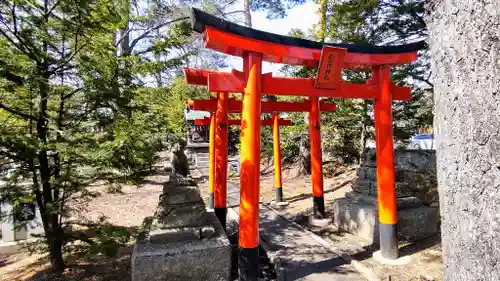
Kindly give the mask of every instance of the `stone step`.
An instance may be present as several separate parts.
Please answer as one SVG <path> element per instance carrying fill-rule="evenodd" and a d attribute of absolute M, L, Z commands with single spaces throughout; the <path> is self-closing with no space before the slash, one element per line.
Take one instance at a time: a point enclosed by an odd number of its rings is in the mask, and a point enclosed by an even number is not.
<path fill-rule="evenodd" d="M 325 280 L 334 281 L 357 281 L 366 280 L 352 265 L 346 262 L 312 237 L 309 233 L 297 227 L 291 222 L 286 220 L 270 209 L 261 205 L 259 209 L 259 232 L 261 243 L 265 245 L 267 253 L 271 260 L 278 261 L 279 269 L 277 280 L 286 280 L 319 281 Z M 239 207 L 235 207 L 228 210 L 228 220 L 238 222 Z M 228 184 L 228 195 L 233 194 L 239 194 L 239 189 L 236 185 Z"/>

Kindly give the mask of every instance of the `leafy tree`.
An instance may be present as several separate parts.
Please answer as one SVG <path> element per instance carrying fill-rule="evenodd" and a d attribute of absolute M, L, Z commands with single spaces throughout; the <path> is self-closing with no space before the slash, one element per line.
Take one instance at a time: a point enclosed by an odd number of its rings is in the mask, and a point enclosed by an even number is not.
<path fill-rule="evenodd" d="M 184 129 L 182 112 L 187 98 L 194 97 L 205 92 L 184 85 L 176 80 L 183 66 L 191 64 L 219 64 L 221 58 L 196 60 L 200 55 L 196 44 L 199 36 L 193 36 L 186 20 L 186 8 L 167 1 L 154 1 L 145 5 L 127 0 L 94 0 L 84 1 L 50 0 L 5 0 L 0 7 L 0 124 L 0 169 L 8 169 L 15 172 L 1 175 L 4 183 L 0 188 L 2 199 L 18 203 L 21 199 L 34 200 L 40 211 L 44 230 L 44 236 L 53 269 L 59 270 L 64 267 L 63 250 L 75 250 L 76 240 L 88 245 L 95 253 L 101 244 L 91 236 L 117 232 L 112 226 L 100 223 L 84 228 L 71 227 L 75 222 L 68 219 L 76 210 L 70 202 L 89 199 L 96 195 L 87 188 L 94 180 L 119 181 L 137 181 L 148 173 L 156 151 L 161 149 L 161 140 L 173 135 L 181 136 Z M 124 242 L 120 240 L 106 239 L 105 244 Z M 109 254 L 109 246 L 101 250 Z"/>
<path fill-rule="evenodd" d="M 57 270 L 64 268 L 62 249 L 68 243 L 79 238 L 64 219 L 72 210 L 70 201 L 91 196 L 87 189 L 88 184 L 97 179 L 127 180 L 151 161 L 154 151 L 148 141 L 149 130 L 144 115 L 132 120 L 127 120 L 128 102 L 112 91 L 117 60 L 113 55 L 115 49 L 112 43 L 115 30 L 122 24 L 113 1 L 28 1 L 4 1 L 0 9 L 0 122 L 0 155 L 11 162 L 9 167 L 15 170 L 6 180 L 7 184 L 2 187 L 2 199 L 17 202 L 20 196 L 33 198 L 39 208 L 45 233 L 44 238 L 49 249 L 52 267 Z"/>
<path fill-rule="evenodd" d="M 331 5 L 329 16 L 330 22 L 328 33 L 332 41 L 376 45 L 401 44 L 423 40 L 427 39 L 427 29 L 423 20 L 424 10 L 424 1 L 420 0 L 385 1 L 373 0 L 369 1 L 361 0 L 337 1 Z M 395 138 L 404 141 L 420 129 L 432 127 L 432 99 L 433 85 L 430 81 L 430 68 L 427 50 L 422 50 L 416 62 L 400 66 L 393 67 L 391 79 L 399 85 L 410 85 L 413 89 L 413 97 L 411 101 L 394 101 Z M 348 79 L 354 76 L 348 75 Z"/>
<path fill-rule="evenodd" d="M 190 99 L 207 99 L 209 96 L 206 87 L 193 86 L 186 84 L 183 78 L 177 78 L 172 86 L 170 95 L 163 106 L 165 110 L 166 109 L 168 117 L 167 118 L 167 122 L 172 133 L 178 138 L 185 138 L 187 133 L 187 129 L 186 124 L 184 120 L 184 111 L 186 108 L 186 101 Z"/>
<path fill-rule="evenodd" d="M 318 2 L 320 18 L 318 24 L 313 27 L 315 36 L 308 37 L 321 41 L 376 45 L 401 44 L 425 39 L 427 35 L 425 24 L 422 19 L 423 13 L 423 1 L 417 0 L 392 1 L 366 0 L 344 0 L 331 2 L 323 1 Z M 347 158 L 357 158 L 362 156 L 368 139 L 373 137 L 373 101 L 355 100 L 333 100 L 339 105 L 336 113 L 322 113 L 322 139 L 325 152 L 351 156 Z M 432 84 L 429 80 L 429 67 L 427 55 L 427 50 L 420 52 L 419 60 L 413 63 L 392 68 L 392 79 L 399 85 L 411 85 L 413 97 L 411 101 L 394 101 L 395 138 L 404 142 L 413 134 L 424 128 L 432 127 Z M 356 71 L 344 70 L 343 75 L 344 80 L 356 83 L 364 83 L 372 77 L 369 70 Z M 316 74 L 314 70 L 304 67 L 286 67 L 282 70 L 288 75 L 299 77 L 314 77 Z M 294 31 L 291 35 L 304 38 L 308 36 L 303 32 Z M 295 117 L 295 121 L 307 125 L 307 119 L 300 117 Z"/>

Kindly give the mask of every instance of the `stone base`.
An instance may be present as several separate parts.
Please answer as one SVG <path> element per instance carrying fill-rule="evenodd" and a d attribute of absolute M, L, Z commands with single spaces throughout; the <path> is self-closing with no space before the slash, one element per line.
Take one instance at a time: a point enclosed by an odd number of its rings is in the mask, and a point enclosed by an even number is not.
<path fill-rule="evenodd" d="M 352 233 L 369 241 L 375 244 L 379 244 L 379 228 L 378 211 L 377 206 L 362 200 L 355 200 L 351 198 L 339 198 L 334 200 L 334 221 L 340 229 Z M 419 206 L 405 206 L 405 208 L 398 210 L 397 236 L 399 241 L 414 241 L 431 236 L 437 232 L 439 215 L 436 208 L 421 205 Z"/>
<path fill-rule="evenodd" d="M 403 256 L 396 259 L 395 260 L 389 259 L 382 257 L 382 255 L 380 251 L 376 251 L 372 255 L 375 261 L 381 264 L 392 265 L 404 265 L 409 264 L 412 260 L 411 256 Z"/>
<path fill-rule="evenodd" d="M 213 212 L 207 212 L 196 186 L 184 186 L 176 180 L 165 185 L 164 190 L 154 216 L 146 219 L 143 225 L 144 230 L 139 236 L 133 252 L 131 269 L 132 281 L 183 281 L 187 280 L 200 281 L 229 281 L 231 265 L 231 246 L 225 231 Z"/>
<path fill-rule="evenodd" d="M 284 202 L 286 201 L 281 202 L 271 201 L 271 204 L 270 202 L 271 207 L 277 209 L 281 209 L 286 208 L 289 204 L 289 202 Z"/>
<path fill-rule="evenodd" d="M 230 281 L 231 257 L 231 247 L 226 237 L 219 237 L 219 238 L 194 241 L 188 242 L 164 244 L 139 244 L 135 246 L 132 258 L 132 281 L 185 281 L 189 280 L 196 281 Z"/>
<path fill-rule="evenodd" d="M 331 221 L 331 219 L 325 218 L 315 218 L 314 215 L 310 215 L 308 221 L 310 226 L 317 227 L 326 227 L 330 225 Z"/>

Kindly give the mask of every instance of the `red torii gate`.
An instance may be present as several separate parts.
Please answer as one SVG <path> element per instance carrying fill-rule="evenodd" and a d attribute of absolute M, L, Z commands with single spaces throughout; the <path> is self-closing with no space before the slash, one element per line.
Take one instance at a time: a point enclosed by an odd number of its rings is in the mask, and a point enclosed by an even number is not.
<path fill-rule="evenodd" d="M 292 125 L 291 120 L 278 118 L 277 114 L 273 113 L 273 119 L 266 119 L 261 121 L 261 126 L 273 126 L 273 149 L 276 158 L 276 152 L 278 156 L 274 162 L 275 174 L 275 179 L 276 201 L 281 203 L 283 194 L 282 189 L 282 179 L 281 168 L 279 128 L 281 126 L 288 126 Z M 210 148 L 213 154 L 210 154 L 209 179 L 209 209 L 215 209 L 214 198 L 214 191 L 220 194 L 222 190 L 227 190 L 227 183 L 217 182 L 218 186 L 216 186 L 216 174 L 224 173 L 226 171 L 215 171 L 216 164 L 215 158 L 218 153 L 215 153 L 215 146 L 214 139 L 216 139 L 215 130 L 211 130 L 211 132 L 215 133 L 210 135 Z M 222 212 L 218 211 L 216 214 L 224 229 L 226 225 L 226 208 L 222 207 Z M 208 125 L 212 126 L 211 122 L 211 118 L 204 118 L 204 119 L 194 121 L 196 125 Z M 226 121 L 228 126 L 241 126 L 241 119 L 230 119 Z M 227 170 L 227 160 L 219 168 Z M 224 206 L 224 203 L 219 203 L 216 205 L 220 205 Z M 223 198 L 218 198 L 216 200 L 220 200 Z M 221 200 L 225 203 L 226 200 Z"/>
<path fill-rule="evenodd" d="M 289 95 L 308 96 L 311 103 L 310 127 L 311 131 L 311 142 L 319 141 L 319 97 L 374 99 L 377 164 L 378 204 L 379 215 L 381 256 L 390 259 L 397 259 L 398 255 L 396 234 L 397 212 L 396 205 L 392 116 L 392 99 L 411 99 L 411 92 L 409 88 L 396 86 L 390 82 L 390 66 L 408 63 L 417 60 L 417 51 L 424 47 L 424 42 L 420 42 L 398 46 L 360 46 L 349 44 L 327 44 L 268 33 L 231 23 L 193 8 L 192 13 L 193 30 L 204 34 L 205 47 L 224 53 L 243 57 L 243 75 L 236 73 L 209 73 L 207 78 L 209 92 L 243 92 L 241 150 L 239 260 L 239 280 L 258 280 L 258 246 L 259 242 L 258 227 L 260 165 L 260 131 L 261 95 Z M 262 74 L 262 60 L 273 62 L 314 67 L 320 69 L 316 79 L 300 78 L 278 78 Z M 350 84 L 341 80 L 341 70 L 345 68 L 371 68 L 373 75 L 372 80 L 365 84 Z M 321 169 L 321 151 L 311 151 L 311 157 L 320 162 L 311 161 L 313 169 Z"/>
<path fill-rule="evenodd" d="M 217 155 L 226 153 L 216 147 L 215 141 L 217 138 L 216 130 L 220 132 L 220 128 L 218 128 L 214 117 L 213 111 L 211 111 L 211 117 L 198 120 L 194 120 L 196 125 L 210 125 L 209 148 L 209 155 L 210 159 L 209 166 L 209 196 L 208 209 L 216 210 L 216 215 L 224 228 L 226 225 L 226 212 L 225 203 L 226 201 L 225 190 L 227 190 L 227 183 L 218 181 L 216 179 L 216 174 L 225 174 L 227 170 L 227 159 L 224 159 L 223 154 L 221 157 L 223 162 L 216 166 L 216 159 Z M 262 120 L 261 126 L 273 126 L 273 141 L 278 143 L 274 145 L 274 153 L 280 150 L 279 144 L 279 126 L 288 126 L 292 125 L 291 120 L 275 118 L 273 114 L 273 119 Z M 275 182 L 279 182 L 281 184 L 275 186 L 277 196 L 276 201 L 282 201 L 282 195 L 281 162 L 278 160 L 275 164 Z M 241 119 L 228 119 L 226 124 L 229 126 L 241 126 Z M 214 199 L 214 193 L 218 193 L 218 198 Z M 190 109 L 199 110 L 195 105 Z M 203 111 L 209 111 L 205 107 Z M 226 179 L 228 177 L 223 175 Z"/>
<path fill-rule="evenodd" d="M 226 181 L 227 177 L 226 173 L 227 169 L 227 133 L 220 124 L 227 124 L 227 113 L 237 113 L 242 111 L 242 102 L 232 98 L 227 100 L 227 93 L 224 92 L 219 94 L 217 99 L 203 100 L 192 100 L 188 101 L 188 108 L 195 110 L 200 110 L 212 112 L 217 112 L 215 116 L 215 132 L 211 139 L 216 141 L 210 143 L 211 159 L 215 164 L 211 163 L 209 170 L 209 208 L 213 208 L 222 225 L 226 226 Z M 283 193 L 279 128 L 279 122 L 277 112 L 299 112 L 308 111 L 313 114 L 317 114 L 317 118 L 313 119 L 314 125 L 319 118 L 319 112 L 313 112 L 313 110 L 319 111 L 310 100 L 299 102 L 263 101 L 261 103 L 262 108 L 261 112 L 273 112 L 273 150 L 274 158 L 276 202 L 282 202 L 283 198 Z M 310 126 L 311 142 L 310 141 L 312 155 L 311 160 L 315 164 L 311 171 L 312 177 L 314 216 L 324 218 L 323 180 L 321 165 L 321 142 L 318 128 L 316 134 L 314 126 Z M 226 74 L 219 72 L 184 68 L 187 83 L 198 85 L 207 85 L 209 75 Z M 327 112 L 334 112 L 337 104 L 320 101 L 319 106 L 320 111 Z M 243 76 L 241 72 L 234 70 L 231 72 L 236 75 Z M 218 175 L 216 178 L 212 172 Z M 215 199 L 212 197 L 215 193 Z"/>

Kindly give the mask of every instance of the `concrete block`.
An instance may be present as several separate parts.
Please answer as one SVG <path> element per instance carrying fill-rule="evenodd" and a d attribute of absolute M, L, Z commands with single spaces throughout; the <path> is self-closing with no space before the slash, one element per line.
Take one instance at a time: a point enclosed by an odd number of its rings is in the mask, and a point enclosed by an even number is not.
<path fill-rule="evenodd" d="M 226 281 L 230 280 L 231 259 L 231 247 L 226 236 L 220 236 L 214 239 L 205 239 L 187 242 L 162 244 L 137 244 L 132 255 L 132 265 L 131 269 L 132 281 L 221 281 Z"/>
<path fill-rule="evenodd" d="M 358 179 L 357 179 L 352 183 L 352 187 L 351 188 L 355 191 L 359 193 L 368 195 L 372 193 L 375 188 L 376 191 L 376 183 L 368 180 Z"/>
<path fill-rule="evenodd" d="M 352 233 L 365 239 L 375 244 L 379 244 L 379 230 L 378 211 L 377 206 L 363 201 L 358 201 L 346 197 L 334 199 L 334 221 L 340 229 Z M 414 241 L 425 238 L 437 233 L 439 215 L 436 208 L 424 206 L 415 207 L 400 209 L 398 211 L 398 239 L 401 241 Z"/>
<path fill-rule="evenodd" d="M 188 226 L 205 226 L 209 225 L 211 214 L 206 211 L 206 206 L 202 203 L 197 203 L 195 204 L 191 204 L 174 206 L 170 206 L 164 207 L 162 213 L 158 213 L 158 217 L 156 219 L 156 224 L 161 228 L 172 228 Z"/>
<path fill-rule="evenodd" d="M 436 172 L 436 155 L 435 150 L 423 150 L 401 149 L 397 149 L 394 151 L 395 159 L 395 170 L 401 170 L 419 172 L 425 172 L 435 174 Z M 376 167 L 376 153 L 375 149 L 369 149 L 365 155 L 365 157 L 362 161 L 362 165 L 368 167 Z"/>
<path fill-rule="evenodd" d="M 410 183 L 396 182 L 395 186 L 396 190 L 396 196 L 397 198 L 408 197 L 416 196 L 419 194 L 411 187 L 414 186 Z M 377 184 L 376 182 L 372 182 L 372 187 L 369 194 L 376 197 L 378 193 Z"/>

